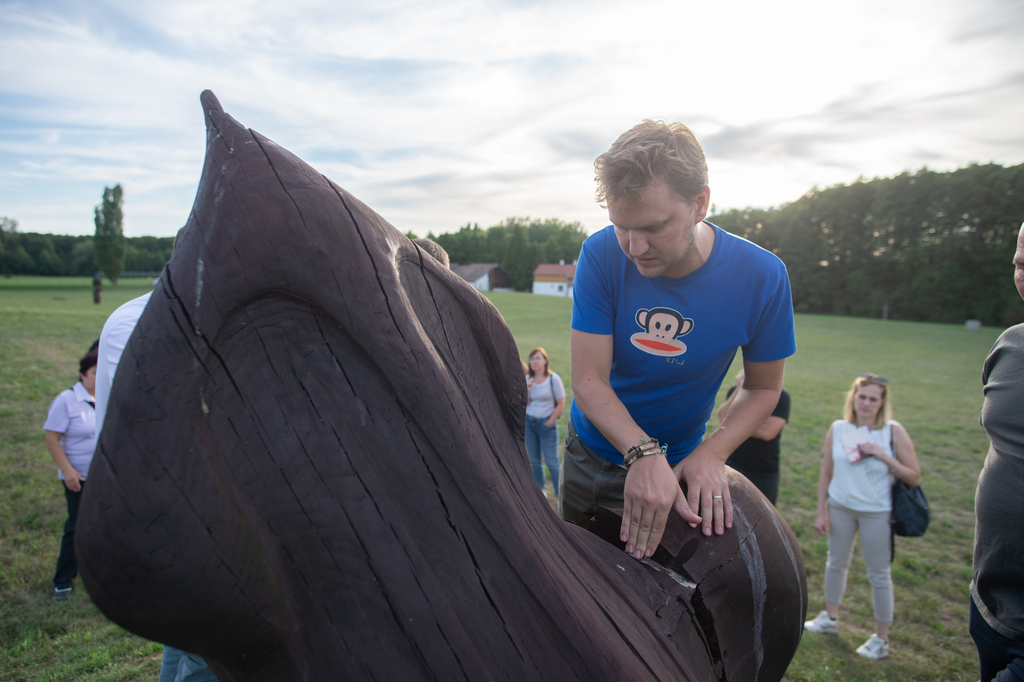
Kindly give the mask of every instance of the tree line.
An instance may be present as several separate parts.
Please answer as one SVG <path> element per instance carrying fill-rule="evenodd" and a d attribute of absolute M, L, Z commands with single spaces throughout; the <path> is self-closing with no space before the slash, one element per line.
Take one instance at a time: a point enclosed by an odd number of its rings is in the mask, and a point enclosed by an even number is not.
<path fill-rule="evenodd" d="M 0 218 L 0 275 L 77 276 L 91 276 L 99 270 L 115 283 L 123 271 L 159 272 L 170 257 L 174 238 L 143 237 L 126 239 L 123 234 L 123 190 L 119 184 L 112 188 L 105 187 L 100 204 L 94 208 L 94 237 L 53 235 L 33 233 L 18 233 L 18 221 L 7 217 Z"/>
<path fill-rule="evenodd" d="M 105 188 L 102 203 L 95 208 L 95 236 L 68 236 L 18 232 L 16 220 L 0 217 L 0 275 L 89 276 L 100 270 L 115 282 L 122 271 L 159 272 L 170 257 L 173 238 L 141 237 L 125 238 L 121 232 L 123 194 L 119 185 L 112 188 Z M 506 270 L 516 290 L 527 290 L 532 284 L 533 271 L 539 263 L 563 261 L 570 263 L 577 258 L 587 233 L 580 222 L 568 222 L 553 218 L 542 220 L 512 217 L 484 230 L 477 224 L 467 224 L 455 232 L 435 236 L 432 232 L 428 236 L 446 249 L 453 263 L 496 262 Z M 407 236 L 416 237 L 411 231 Z"/>
<path fill-rule="evenodd" d="M 1012 285 L 1012 262 L 1019 227 L 1024 219 L 1024 165 L 976 164 L 950 172 L 937 172 L 927 169 L 810 191 L 798 200 L 777 208 L 735 209 L 712 215 L 710 221 L 777 254 L 788 267 L 796 312 L 957 323 L 974 318 L 989 326 L 1004 326 L 1024 322 L 1024 305 Z M 529 289 L 537 264 L 575 261 L 587 234 L 580 222 L 512 217 L 485 229 L 468 223 L 452 233 L 427 235 L 444 247 L 453 263 L 496 262 L 506 270 L 516 290 Z M 0 218 L 0 274 L 92 275 L 100 262 L 95 253 L 102 234 L 113 233 L 112 248 L 116 249 L 120 225 L 121 188 L 105 189 L 103 202 L 96 210 L 97 238 L 18 233 L 16 220 Z M 172 238 L 119 238 L 124 241 L 123 271 L 159 271 L 170 256 Z"/>
<path fill-rule="evenodd" d="M 458 231 L 435 236 L 432 232 L 427 236 L 442 246 L 447 252 L 452 263 L 464 264 L 475 263 L 498 263 L 507 273 L 515 290 L 528 290 L 532 284 L 534 271 L 540 263 L 571 263 L 578 257 L 587 233 L 579 221 L 569 222 L 553 218 L 543 220 L 520 217 L 510 217 L 486 229 L 481 229 L 477 223 L 463 225 Z"/>
<path fill-rule="evenodd" d="M 1017 234 L 1024 217 L 1024 166 L 973 165 L 950 172 L 922 170 L 811 191 L 798 200 L 776 209 L 731 210 L 711 217 L 710 221 L 775 253 L 788 267 L 796 312 L 881 317 L 885 310 L 891 319 L 956 323 L 975 318 L 987 325 L 1004 326 L 1024 322 L 1024 306 L 1013 286 L 1012 276 Z"/>
<path fill-rule="evenodd" d="M 103 267 L 97 265 L 95 236 L 73 236 L 18 232 L 17 221 L 9 218 L 0 218 L 0 275 L 91 276 Z M 173 237 L 129 237 L 124 239 L 123 267 L 117 269 L 117 274 L 127 271 L 160 272 L 170 256 Z"/>

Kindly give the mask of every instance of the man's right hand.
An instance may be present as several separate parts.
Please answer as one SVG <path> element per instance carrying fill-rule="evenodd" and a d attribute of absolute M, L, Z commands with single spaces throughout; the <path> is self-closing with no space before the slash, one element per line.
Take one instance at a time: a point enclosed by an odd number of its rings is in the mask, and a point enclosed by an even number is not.
<path fill-rule="evenodd" d="M 625 481 L 624 502 L 620 539 L 626 543 L 626 552 L 638 560 L 652 556 L 663 536 L 670 511 L 674 508 L 687 523 L 700 523 L 701 519 L 690 508 L 672 468 L 663 455 L 652 455 L 639 458 L 630 468 Z"/>

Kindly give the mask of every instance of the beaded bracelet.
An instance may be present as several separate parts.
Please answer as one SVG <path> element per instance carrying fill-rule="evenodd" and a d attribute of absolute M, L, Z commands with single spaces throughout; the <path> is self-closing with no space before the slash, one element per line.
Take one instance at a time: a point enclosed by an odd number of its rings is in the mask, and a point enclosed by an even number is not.
<path fill-rule="evenodd" d="M 660 445 L 658 440 L 642 438 L 641 443 L 628 449 L 624 457 L 624 467 L 628 470 L 630 466 L 642 457 L 652 455 L 662 454 L 667 456 L 667 445 Z"/>

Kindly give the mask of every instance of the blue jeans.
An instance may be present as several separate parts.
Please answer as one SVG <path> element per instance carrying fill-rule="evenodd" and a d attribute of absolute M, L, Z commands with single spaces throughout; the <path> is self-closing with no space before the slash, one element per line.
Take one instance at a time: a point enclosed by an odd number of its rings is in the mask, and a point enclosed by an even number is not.
<path fill-rule="evenodd" d="M 216 676 L 201 657 L 176 648 L 169 645 L 164 645 L 162 663 L 158 682 L 217 682 Z"/>
<path fill-rule="evenodd" d="M 532 417 L 526 414 L 526 425 L 525 430 L 526 446 L 535 478 L 540 488 L 545 489 L 545 477 L 541 456 L 549 469 L 553 483 L 555 496 L 559 496 L 559 483 L 558 430 L 557 419 L 553 426 L 549 428 L 545 426 L 546 419 Z"/>

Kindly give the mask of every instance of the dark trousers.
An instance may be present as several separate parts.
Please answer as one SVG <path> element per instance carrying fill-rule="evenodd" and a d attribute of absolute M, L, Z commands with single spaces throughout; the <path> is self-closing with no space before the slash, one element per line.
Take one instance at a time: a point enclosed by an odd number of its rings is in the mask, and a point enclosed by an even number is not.
<path fill-rule="evenodd" d="M 759 471 L 753 471 L 746 468 L 742 464 L 731 461 L 726 461 L 728 465 L 745 476 L 771 502 L 773 506 L 776 504 L 780 480 L 780 474 L 777 470 L 775 473 L 766 473 Z"/>
<path fill-rule="evenodd" d="M 1007 638 L 992 628 L 983 617 L 977 607 L 972 596 L 970 603 L 969 630 L 978 651 L 980 664 L 981 682 L 1024 682 L 1024 643 Z"/>
<path fill-rule="evenodd" d="M 81 497 L 86 482 L 82 482 L 81 489 L 77 492 L 72 491 L 63 485 L 68 511 L 68 518 L 64 526 L 64 532 L 61 543 L 60 551 L 53 581 L 55 588 L 70 588 L 78 572 L 74 549 L 74 534 Z"/>
<path fill-rule="evenodd" d="M 570 423 L 565 441 L 564 459 L 560 470 L 561 478 L 559 504 L 559 512 L 563 519 L 585 528 L 595 515 L 597 506 L 621 509 L 624 505 L 624 485 L 627 471 L 623 466 L 606 461 L 588 448 L 579 437 Z"/>

